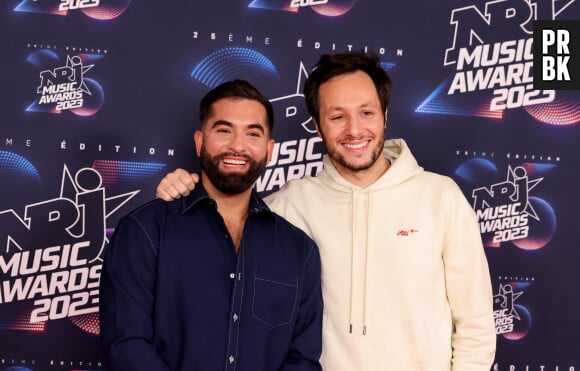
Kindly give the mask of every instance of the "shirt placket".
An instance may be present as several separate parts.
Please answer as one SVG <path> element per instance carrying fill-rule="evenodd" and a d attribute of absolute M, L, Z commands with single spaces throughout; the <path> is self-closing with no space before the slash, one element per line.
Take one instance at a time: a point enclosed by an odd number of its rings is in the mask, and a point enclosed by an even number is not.
<path fill-rule="evenodd" d="M 235 272 L 230 273 L 229 277 L 233 280 L 232 299 L 232 303 L 230 311 L 229 324 L 229 331 L 226 360 L 226 370 L 231 371 L 236 370 L 238 359 L 240 324 L 242 306 L 244 289 L 244 238 L 242 238 L 237 256 Z"/>

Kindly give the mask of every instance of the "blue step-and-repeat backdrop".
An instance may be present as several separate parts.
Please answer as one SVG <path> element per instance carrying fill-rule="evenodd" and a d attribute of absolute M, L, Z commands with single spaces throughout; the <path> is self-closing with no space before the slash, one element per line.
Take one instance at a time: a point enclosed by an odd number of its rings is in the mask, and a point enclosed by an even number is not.
<path fill-rule="evenodd" d="M 277 190 L 288 180 L 316 174 L 322 167 L 323 149 L 301 95 L 305 79 L 321 53 L 374 49 L 393 80 L 393 94 L 388 115 L 387 138 L 404 137 L 424 168 L 451 176 L 459 184 L 478 215 L 493 282 L 498 347 L 493 370 L 524 371 L 568 371 L 580 368 L 580 223 L 577 215 L 580 207 L 580 90 L 535 90 L 532 83 L 533 23 L 537 20 L 580 20 L 580 0 L 495 0 L 385 1 L 351 0 L 213 0 L 154 2 L 123 0 L 1 0 L 0 5 L 0 341 L 0 370 L 104 370 L 98 344 L 98 289 L 103 253 L 120 216 L 153 197 L 156 185 L 166 173 L 178 167 L 197 170 L 193 141 L 199 98 L 218 83 L 238 77 L 251 81 L 271 99 L 276 110 L 275 155 L 255 187 L 264 195 Z"/>

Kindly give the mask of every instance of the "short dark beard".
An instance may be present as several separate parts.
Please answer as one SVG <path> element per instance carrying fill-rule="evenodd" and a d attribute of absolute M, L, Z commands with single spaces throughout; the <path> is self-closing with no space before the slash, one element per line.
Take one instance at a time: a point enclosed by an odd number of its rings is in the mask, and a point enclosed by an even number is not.
<path fill-rule="evenodd" d="M 372 167 L 380 157 L 383 153 L 383 149 L 385 141 L 385 137 L 384 132 L 376 146 L 372 151 L 370 160 L 366 163 L 359 165 L 355 165 L 347 162 L 344 156 L 340 154 L 335 151 L 329 151 L 329 150 L 325 143 L 325 148 L 330 158 L 337 163 L 343 167 L 349 170 L 356 171 L 362 170 L 366 170 Z M 324 135 L 321 136 L 324 138 Z"/>
<path fill-rule="evenodd" d="M 246 155 L 237 154 L 232 152 L 224 153 L 215 156 L 211 156 L 202 144 L 200 152 L 200 158 L 202 170 L 207 176 L 215 188 L 225 194 L 239 194 L 251 188 L 255 182 L 262 173 L 266 166 L 266 156 L 258 162 Z M 219 165 L 225 156 L 232 156 L 243 157 L 248 161 L 250 166 L 248 170 L 245 174 L 223 174 L 219 169 Z"/>

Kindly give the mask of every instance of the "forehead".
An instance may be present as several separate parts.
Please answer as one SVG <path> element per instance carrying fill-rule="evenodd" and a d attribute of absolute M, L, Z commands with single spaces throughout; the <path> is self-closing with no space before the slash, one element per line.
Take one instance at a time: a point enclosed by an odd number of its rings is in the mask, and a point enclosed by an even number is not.
<path fill-rule="evenodd" d="M 259 101 L 243 98 L 232 98 L 228 97 L 217 100 L 211 106 L 211 114 L 208 118 L 208 121 L 212 122 L 220 120 L 228 121 L 233 124 L 253 124 L 258 123 L 266 126 L 267 115 L 265 107 Z"/>
<path fill-rule="evenodd" d="M 355 71 L 357 72 L 339 75 L 332 78 L 320 85 L 319 92 L 319 101 L 320 109 L 328 109 L 332 108 L 376 104 L 380 104 L 379 97 L 375 86 L 372 80 L 368 74 L 362 71 Z"/>

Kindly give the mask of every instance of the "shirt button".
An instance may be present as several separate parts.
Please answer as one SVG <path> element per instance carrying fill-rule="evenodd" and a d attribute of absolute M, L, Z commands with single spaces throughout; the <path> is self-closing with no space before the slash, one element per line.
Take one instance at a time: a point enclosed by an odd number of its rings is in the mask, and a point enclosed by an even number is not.
<path fill-rule="evenodd" d="M 234 313 L 233 318 L 234 322 L 237 321 L 239 317 L 238 316 L 236 313 Z"/>
<path fill-rule="evenodd" d="M 227 239 L 229 238 L 228 234 L 224 234 L 224 238 Z"/>
<path fill-rule="evenodd" d="M 229 358 L 229 363 L 232 364 L 235 360 L 235 359 L 231 354 Z"/>
<path fill-rule="evenodd" d="M 236 278 L 235 277 L 235 273 L 230 273 L 229 277 L 232 279 Z"/>

